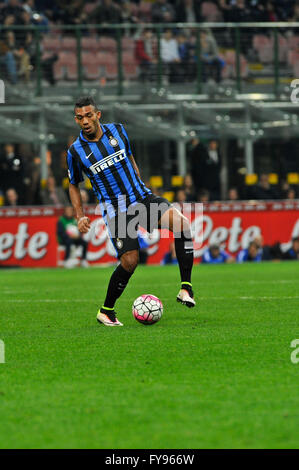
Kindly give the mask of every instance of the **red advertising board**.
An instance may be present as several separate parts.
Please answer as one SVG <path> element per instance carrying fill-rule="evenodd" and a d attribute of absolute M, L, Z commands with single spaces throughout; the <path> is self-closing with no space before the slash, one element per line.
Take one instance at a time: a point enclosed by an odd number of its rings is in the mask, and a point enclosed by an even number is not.
<path fill-rule="evenodd" d="M 288 243 L 292 237 L 299 236 L 299 201 L 276 201 L 270 202 L 253 202 L 217 203 L 203 204 L 203 213 L 188 205 L 183 212 L 190 218 L 194 237 L 195 255 L 195 261 L 199 262 L 203 252 L 209 244 L 220 243 L 230 253 L 234 255 L 242 248 L 247 247 L 248 242 L 260 234 L 264 237 L 264 244 L 271 245 L 277 242 Z M 56 234 L 57 221 L 63 210 L 51 207 L 33 207 L 11 208 L 5 207 L 0 209 L 0 265 L 32 267 L 56 267 L 59 256 Z M 89 234 L 88 261 L 92 264 L 99 264 L 116 262 L 115 253 L 102 218 L 95 214 L 95 207 L 89 206 L 86 211 L 91 219 L 93 228 Z M 147 237 L 149 254 L 148 264 L 159 264 L 168 250 L 171 239 L 169 232 L 155 230 L 151 236 Z"/>

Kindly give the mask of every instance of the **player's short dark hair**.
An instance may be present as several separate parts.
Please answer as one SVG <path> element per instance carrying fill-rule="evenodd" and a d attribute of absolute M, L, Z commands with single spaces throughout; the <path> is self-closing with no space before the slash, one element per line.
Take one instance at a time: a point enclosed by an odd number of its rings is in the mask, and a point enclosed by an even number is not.
<path fill-rule="evenodd" d="M 78 98 L 75 104 L 74 109 L 75 110 L 78 108 L 82 108 L 82 107 L 91 105 L 94 106 L 95 109 L 97 109 L 97 107 L 94 100 L 91 96 L 83 96 L 79 98 Z"/>

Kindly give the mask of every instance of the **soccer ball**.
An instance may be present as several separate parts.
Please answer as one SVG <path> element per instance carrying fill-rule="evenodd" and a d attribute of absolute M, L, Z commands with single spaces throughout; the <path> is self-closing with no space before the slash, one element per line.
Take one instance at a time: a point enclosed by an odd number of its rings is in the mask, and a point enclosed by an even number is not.
<path fill-rule="evenodd" d="M 132 308 L 132 313 L 135 319 L 139 322 L 145 325 L 149 325 L 153 324 L 157 322 L 161 319 L 163 312 L 163 307 L 162 303 L 159 298 L 153 295 L 149 294 L 145 294 L 138 297 L 134 302 Z"/>

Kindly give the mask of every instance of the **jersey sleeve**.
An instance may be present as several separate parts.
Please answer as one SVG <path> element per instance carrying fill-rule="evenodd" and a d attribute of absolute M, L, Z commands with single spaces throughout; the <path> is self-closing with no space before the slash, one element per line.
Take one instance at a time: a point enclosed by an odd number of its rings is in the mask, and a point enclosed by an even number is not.
<path fill-rule="evenodd" d="M 223 250 L 221 253 L 224 261 L 227 261 L 230 257 L 230 255 L 226 252 Z"/>
<path fill-rule="evenodd" d="M 75 185 L 83 181 L 84 181 L 82 171 L 79 164 L 70 151 L 68 149 L 67 156 L 68 175 L 70 183 Z"/>
<path fill-rule="evenodd" d="M 123 125 L 124 124 L 120 124 L 122 133 L 124 137 L 125 141 L 126 151 L 128 156 L 131 156 L 132 154 L 132 152 L 129 139 L 126 131 Z"/>

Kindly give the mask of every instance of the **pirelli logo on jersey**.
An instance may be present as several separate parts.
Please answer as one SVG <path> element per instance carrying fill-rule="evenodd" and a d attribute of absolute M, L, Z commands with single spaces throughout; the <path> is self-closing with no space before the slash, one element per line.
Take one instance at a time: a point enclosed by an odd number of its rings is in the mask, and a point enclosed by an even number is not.
<path fill-rule="evenodd" d="M 125 149 L 122 149 L 95 163 L 89 167 L 93 174 L 95 175 L 100 173 L 104 170 L 114 165 L 122 160 L 124 160 L 126 157 Z"/>

